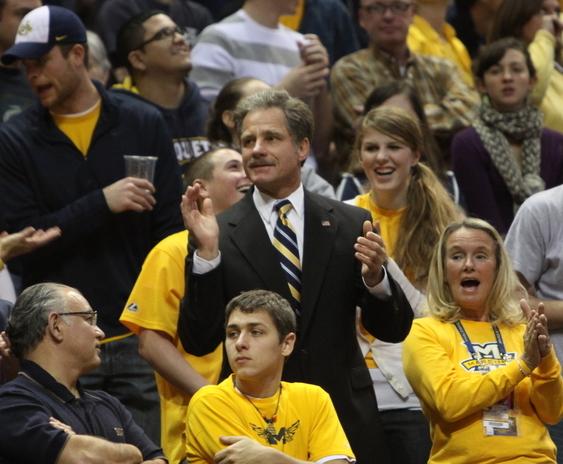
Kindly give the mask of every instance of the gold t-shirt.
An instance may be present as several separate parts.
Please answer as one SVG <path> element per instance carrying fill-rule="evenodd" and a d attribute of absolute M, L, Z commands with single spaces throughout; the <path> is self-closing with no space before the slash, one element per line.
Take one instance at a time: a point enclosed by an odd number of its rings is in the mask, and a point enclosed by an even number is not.
<path fill-rule="evenodd" d="M 100 115 L 101 105 L 101 99 L 97 99 L 99 100 L 90 108 L 80 114 L 63 115 L 51 113 L 57 127 L 69 138 L 82 154 L 85 158 L 88 152 L 94 131 Z"/>

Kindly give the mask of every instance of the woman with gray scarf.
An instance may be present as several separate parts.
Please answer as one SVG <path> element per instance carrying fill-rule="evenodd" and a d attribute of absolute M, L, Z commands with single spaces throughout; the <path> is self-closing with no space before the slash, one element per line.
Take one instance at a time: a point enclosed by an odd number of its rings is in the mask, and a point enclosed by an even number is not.
<path fill-rule="evenodd" d="M 536 72 L 525 45 L 516 39 L 506 38 L 490 44 L 482 50 L 475 67 L 475 79 L 482 96 L 482 102 L 478 116 L 473 126 L 457 134 L 452 143 L 452 159 L 454 172 L 466 201 L 468 215 L 479 217 L 488 221 L 502 234 L 506 233 L 520 204 L 533 193 L 561 184 L 563 180 L 563 134 L 543 128 L 543 114 L 528 102 L 529 96 L 536 81 Z"/>

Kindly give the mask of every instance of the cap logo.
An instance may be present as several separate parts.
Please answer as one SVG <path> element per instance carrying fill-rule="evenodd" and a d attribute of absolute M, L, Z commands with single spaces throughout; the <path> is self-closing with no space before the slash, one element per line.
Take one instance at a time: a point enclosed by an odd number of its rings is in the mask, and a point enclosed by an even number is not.
<path fill-rule="evenodd" d="M 55 36 L 55 41 L 58 42 L 65 40 L 67 37 L 67 35 L 57 35 L 59 36 Z"/>
<path fill-rule="evenodd" d="M 32 32 L 33 29 L 31 23 L 28 21 L 24 22 L 22 22 L 18 29 L 17 34 L 21 36 L 25 36 L 31 32 Z"/>

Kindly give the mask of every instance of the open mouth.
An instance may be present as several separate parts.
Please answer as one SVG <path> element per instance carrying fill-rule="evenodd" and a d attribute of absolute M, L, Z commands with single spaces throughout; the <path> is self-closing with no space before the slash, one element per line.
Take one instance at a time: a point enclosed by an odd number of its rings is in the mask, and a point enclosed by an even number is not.
<path fill-rule="evenodd" d="M 463 279 L 461 282 L 461 286 L 464 288 L 468 289 L 472 289 L 476 288 L 480 285 L 480 281 L 476 279 Z"/>
<path fill-rule="evenodd" d="M 39 96 L 40 95 L 48 91 L 51 87 L 50 83 L 45 85 L 42 85 L 36 86 L 36 92 Z"/>
<path fill-rule="evenodd" d="M 377 168 L 379 169 L 375 169 L 375 171 L 376 175 L 381 176 L 388 176 L 392 175 L 395 171 L 395 169 L 393 168 Z"/>
<path fill-rule="evenodd" d="M 246 185 L 244 185 L 237 187 L 237 191 L 243 193 L 244 193 L 248 192 L 251 188 L 252 185 L 250 184 Z"/>

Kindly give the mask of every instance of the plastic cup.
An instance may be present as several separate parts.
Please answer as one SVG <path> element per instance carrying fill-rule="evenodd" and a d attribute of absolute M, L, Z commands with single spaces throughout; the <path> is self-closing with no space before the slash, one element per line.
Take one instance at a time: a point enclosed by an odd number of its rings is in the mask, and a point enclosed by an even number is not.
<path fill-rule="evenodd" d="M 157 157 L 147 156 L 124 155 L 126 176 L 146 179 L 153 183 Z"/>

